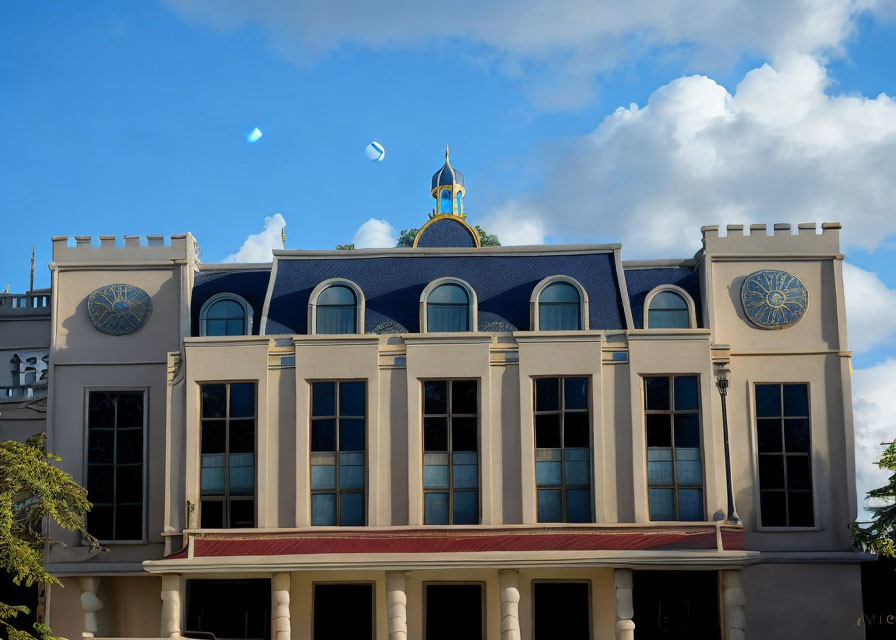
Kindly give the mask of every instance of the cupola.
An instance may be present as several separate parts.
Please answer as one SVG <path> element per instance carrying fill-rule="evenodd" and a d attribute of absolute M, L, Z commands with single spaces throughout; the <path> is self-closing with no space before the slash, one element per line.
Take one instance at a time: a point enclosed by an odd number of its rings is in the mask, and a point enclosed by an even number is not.
<path fill-rule="evenodd" d="M 454 215 L 464 218 L 463 199 L 465 194 L 464 179 L 463 174 L 451 166 L 449 159 L 449 149 L 446 143 L 445 163 L 432 177 L 432 185 L 431 194 L 436 200 L 436 207 L 434 211 L 435 215 Z"/>

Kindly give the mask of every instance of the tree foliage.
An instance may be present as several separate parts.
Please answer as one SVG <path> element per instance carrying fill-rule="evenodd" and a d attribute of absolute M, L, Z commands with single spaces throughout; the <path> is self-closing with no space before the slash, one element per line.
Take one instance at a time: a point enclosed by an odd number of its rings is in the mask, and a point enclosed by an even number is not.
<path fill-rule="evenodd" d="M 877 465 L 881 468 L 893 472 L 890 476 L 887 484 L 882 487 L 867 492 L 867 498 L 884 502 L 868 508 L 873 514 L 873 519 L 869 522 L 856 522 L 851 526 L 856 544 L 866 551 L 886 557 L 896 557 L 896 441 L 889 443 Z"/>
<path fill-rule="evenodd" d="M 479 237 L 481 246 L 501 246 L 499 238 L 495 234 L 490 234 L 478 225 L 472 227 L 477 233 Z M 396 247 L 412 247 L 419 230 L 417 227 L 410 229 L 405 229 L 401 230 Z"/>
<path fill-rule="evenodd" d="M 348 244 L 338 244 L 336 247 L 337 250 L 354 250 L 356 246 L 352 243 Z"/>
<path fill-rule="evenodd" d="M 45 451 L 46 438 L 44 434 L 38 434 L 24 442 L 10 441 L 0 442 L 0 568 L 10 574 L 16 585 L 31 586 L 36 583 L 60 584 L 58 580 L 45 570 L 42 562 L 45 545 L 55 543 L 46 536 L 44 522 L 48 518 L 64 529 L 79 532 L 89 544 L 98 547 L 97 541 L 85 530 L 85 514 L 91 506 L 87 499 L 87 491 L 76 483 L 70 475 L 54 465 L 62 459 Z M 0 603 L 0 627 L 5 628 L 11 640 L 57 640 L 48 627 L 41 623 L 34 624 L 34 634 L 14 628 L 10 621 L 20 614 L 28 615 L 29 610 L 26 606 Z"/>
<path fill-rule="evenodd" d="M 419 228 L 414 228 L 410 229 L 401 229 L 396 247 L 413 247 L 413 244 L 419 230 Z"/>

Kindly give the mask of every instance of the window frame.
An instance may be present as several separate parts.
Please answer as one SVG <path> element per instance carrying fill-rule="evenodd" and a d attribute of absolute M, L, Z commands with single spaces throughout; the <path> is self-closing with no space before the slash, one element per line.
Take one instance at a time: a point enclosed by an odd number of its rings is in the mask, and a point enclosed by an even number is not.
<path fill-rule="evenodd" d="M 369 494 L 370 476 L 369 461 L 370 441 L 369 390 L 370 386 L 368 378 L 351 378 L 341 379 L 324 378 L 307 380 L 308 386 L 308 443 L 307 447 L 308 455 L 308 527 L 369 527 Z M 339 487 L 339 421 L 340 417 L 339 408 L 339 387 L 342 382 L 364 382 L 364 434 L 365 438 L 364 457 L 364 489 L 360 492 L 363 496 L 363 525 L 344 525 L 340 524 L 341 514 L 341 496 L 343 492 Z M 335 423 L 335 479 L 336 485 L 335 489 L 312 489 L 311 482 L 312 454 L 317 453 L 311 450 L 312 428 L 314 419 L 333 419 Z M 336 525 L 318 525 L 312 524 L 312 496 L 316 494 L 329 494 L 334 492 L 336 496 Z M 313 416 L 313 385 L 317 383 L 334 383 L 336 387 L 336 394 L 334 398 L 334 407 L 337 413 L 333 416 Z M 358 493 L 358 490 L 346 490 L 345 493 Z M 350 415 L 349 419 L 358 417 Z"/>
<path fill-rule="evenodd" d="M 309 297 L 307 323 L 307 331 L 309 335 L 337 336 L 342 335 L 361 335 L 365 333 L 365 318 L 366 300 L 362 289 L 356 282 L 343 278 L 329 278 L 319 283 L 312 291 Z M 317 331 L 317 317 L 318 299 L 323 292 L 333 286 L 343 286 L 352 290 L 355 295 L 355 332 L 347 334 L 322 334 Z"/>
<path fill-rule="evenodd" d="M 652 329 L 657 331 L 662 331 L 692 329 L 697 328 L 695 305 L 693 300 L 689 293 L 682 288 L 672 284 L 664 284 L 656 287 L 649 291 L 645 298 L 643 310 L 643 320 L 642 327 L 645 329 L 651 329 L 649 325 L 649 316 L 650 306 L 653 300 L 659 293 L 670 292 L 678 295 L 683 298 L 687 307 L 689 327 L 685 328 L 665 328 L 661 327 Z"/>
<path fill-rule="evenodd" d="M 244 312 L 244 324 L 243 333 L 238 335 L 252 335 L 254 312 L 252 306 L 241 296 L 237 294 L 228 292 L 220 292 L 207 299 L 203 304 L 200 311 L 200 319 L 199 323 L 200 337 L 229 337 L 227 336 L 209 336 L 207 333 L 207 316 L 209 311 L 216 303 L 227 300 L 234 301 L 242 307 Z"/>
<path fill-rule="evenodd" d="M 95 392 L 104 393 L 143 393 L 142 454 L 142 482 L 141 537 L 137 539 L 118 540 L 114 539 L 98 539 L 99 543 L 106 544 L 125 545 L 146 544 L 148 540 L 147 531 L 148 526 L 147 507 L 148 489 L 147 485 L 148 475 L 148 430 L 149 394 L 150 388 L 145 386 L 141 387 L 127 386 L 122 387 L 106 386 L 84 387 L 83 403 L 84 401 L 83 420 L 84 429 L 83 436 L 83 476 L 85 489 L 88 485 L 89 461 L 89 442 L 90 426 L 89 422 L 90 398 L 90 393 Z M 114 530 L 114 514 L 113 516 L 113 532 Z"/>
<path fill-rule="evenodd" d="M 431 585 L 442 586 L 461 586 L 480 585 L 480 597 L 481 624 L 482 628 L 480 636 L 482 640 L 487 640 L 488 618 L 487 582 L 480 580 L 425 580 L 421 582 L 422 592 L 422 634 L 423 640 L 426 640 L 428 602 L 428 591 L 427 587 Z"/>
<path fill-rule="evenodd" d="M 573 329 L 561 330 L 548 330 L 540 328 L 540 297 L 544 290 L 549 286 L 556 283 L 565 283 L 574 287 L 579 292 L 579 301 L 580 331 L 590 330 L 589 303 L 587 292 L 577 279 L 565 275 L 554 275 L 542 279 L 533 289 L 530 299 L 530 327 L 532 331 L 578 331 Z"/>
<path fill-rule="evenodd" d="M 560 522 L 539 522 L 538 517 L 539 498 L 538 493 L 540 487 L 537 480 L 537 471 L 535 475 L 535 521 L 539 524 L 590 524 L 596 522 L 595 491 L 594 415 L 593 398 L 593 376 L 589 374 L 577 375 L 541 375 L 531 376 L 532 404 L 531 416 L 532 420 L 533 454 L 534 452 L 533 471 L 538 460 L 536 415 L 560 415 L 561 485 L 543 485 L 543 488 L 559 489 L 561 493 L 561 518 Z M 589 454 L 589 467 L 590 519 L 584 523 L 569 522 L 567 516 L 567 486 L 566 478 L 565 413 L 565 382 L 561 382 L 559 390 L 558 409 L 546 411 L 536 411 L 536 381 L 540 379 L 554 379 L 561 380 L 583 378 L 587 380 L 588 398 L 588 405 L 586 409 L 574 409 L 568 411 L 574 413 L 584 413 L 588 416 Z M 543 447 L 540 449 L 553 449 Z"/>
<path fill-rule="evenodd" d="M 424 426 L 426 417 L 444 417 L 447 421 L 448 488 L 426 488 L 422 474 L 420 481 L 422 505 L 422 525 L 428 527 L 479 526 L 482 522 L 482 486 L 483 482 L 482 457 L 482 382 L 480 378 L 457 377 L 459 378 L 419 378 L 421 398 L 420 404 L 421 412 L 420 432 L 421 454 L 421 473 L 425 468 L 425 455 L 426 455 Z M 451 410 L 454 381 L 472 381 L 476 383 L 476 405 L 477 471 L 477 485 L 475 491 L 477 495 L 477 522 L 473 524 L 454 524 L 454 496 L 455 492 L 454 479 L 453 418 L 470 418 L 471 414 L 454 414 Z M 426 382 L 445 382 L 448 389 L 446 404 L 447 414 L 425 414 L 425 386 Z M 426 493 L 443 493 L 448 492 L 448 524 L 426 524 Z M 474 490 L 463 488 L 459 492 L 470 493 Z"/>
<path fill-rule="evenodd" d="M 334 580 L 330 581 L 322 580 L 314 580 L 311 584 L 311 640 L 315 639 L 315 631 L 316 617 L 315 613 L 316 599 L 316 588 L 318 585 L 325 586 L 351 586 L 362 585 L 371 587 L 371 629 L 373 638 L 377 639 L 377 627 L 376 623 L 377 619 L 377 585 L 376 581 L 359 580 Z"/>
<path fill-rule="evenodd" d="M 536 610 L 535 589 L 537 584 L 587 584 L 588 621 L 589 639 L 594 640 L 594 620 L 593 591 L 592 580 L 588 578 L 533 578 L 530 582 L 531 622 L 531 638 L 535 640 L 536 620 Z"/>
<path fill-rule="evenodd" d="M 457 285 L 466 290 L 468 297 L 468 316 L 469 328 L 468 332 L 478 332 L 478 299 L 475 291 L 470 284 L 461 279 L 453 277 L 442 277 L 428 283 L 421 293 L 419 301 L 420 312 L 419 313 L 419 325 L 421 333 L 431 333 L 428 327 L 428 298 L 440 285 L 451 284 Z M 466 332 L 446 332 L 449 333 L 468 333 Z M 447 333 L 445 332 L 435 332 L 438 333 Z"/>
<path fill-rule="evenodd" d="M 230 384 L 254 384 L 254 410 L 252 418 L 255 424 L 254 431 L 253 474 L 254 472 L 252 499 L 254 503 L 253 525 L 251 529 L 259 528 L 258 508 L 259 448 L 259 388 L 260 384 L 258 380 L 236 379 L 227 381 L 215 380 L 197 381 L 198 400 L 197 405 L 198 415 L 198 461 L 197 522 L 199 529 L 212 531 L 227 530 L 233 529 L 229 526 L 230 514 L 229 501 L 234 499 L 230 495 L 230 470 L 229 466 L 230 446 Z M 219 496 L 215 495 L 203 496 L 201 482 L 202 468 L 202 386 L 223 384 L 226 388 L 225 403 L 225 453 L 225 492 Z M 202 523 L 202 504 L 204 500 L 224 503 L 221 528 L 203 528 Z M 238 501 L 248 501 L 248 496 L 237 496 Z M 237 420 L 246 420 L 244 416 Z"/>
<path fill-rule="evenodd" d="M 815 423 L 812 399 L 812 384 L 807 380 L 781 381 L 768 381 L 758 380 L 749 382 L 750 397 L 748 398 L 751 426 L 751 442 L 753 449 L 753 493 L 755 508 L 754 521 L 754 530 L 760 532 L 791 533 L 824 531 L 821 514 L 818 508 L 818 490 L 819 485 L 816 471 L 818 466 L 815 462 L 813 423 Z M 814 524 L 789 526 L 775 525 L 763 525 L 762 520 L 761 488 L 759 477 L 759 460 L 760 456 L 758 444 L 758 408 L 756 404 L 756 385 L 780 385 L 783 391 L 783 385 L 805 385 L 807 392 L 809 431 L 809 450 L 807 454 L 809 461 L 809 476 L 812 484 L 811 493 L 811 500 Z M 785 465 L 785 480 L 786 478 L 786 463 Z"/>
<path fill-rule="evenodd" d="M 644 464 L 647 515 L 648 522 L 706 522 L 708 517 L 707 508 L 707 471 L 704 435 L 703 402 L 701 390 L 702 376 L 698 373 L 641 373 L 640 377 L 641 381 L 641 407 L 643 422 Z M 681 520 L 679 506 L 679 487 L 677 471 L 677 463 L 674 428 L 674 417 L 678 414 L 696 414 L 698 418 L 698 427 L 700 450 L 702 508 L 703 520 Z M 658 485 L 650 483 L 648 468 L 648 450 L 647 415 L 670 415 L 672 470 L 672 485 Z M 650 488 L 665 489 L 672 489 L 676 519 L 669 521 L 650 519 Z M 697 381 L 697 409 L 678 411 L 674 409 L 674 380 L 678 377 L 694 377 Z M 663 378 L 664 377 L 673 382 L 669 387 L 669 410 L 647 409 L 646 378 Z M 686 485 L 684 489 L 695 488 Z"/>

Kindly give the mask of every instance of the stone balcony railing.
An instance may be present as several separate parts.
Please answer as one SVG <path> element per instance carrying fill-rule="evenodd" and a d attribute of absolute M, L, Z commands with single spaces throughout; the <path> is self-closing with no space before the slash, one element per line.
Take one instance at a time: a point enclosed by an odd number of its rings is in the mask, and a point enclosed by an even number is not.
<path fill-rule="evenodd" d="M 51 289 L 39 289 L 21 293 L 0 293 L 0 315 L 5 316 L 37 315 L 50 314 Z"/>

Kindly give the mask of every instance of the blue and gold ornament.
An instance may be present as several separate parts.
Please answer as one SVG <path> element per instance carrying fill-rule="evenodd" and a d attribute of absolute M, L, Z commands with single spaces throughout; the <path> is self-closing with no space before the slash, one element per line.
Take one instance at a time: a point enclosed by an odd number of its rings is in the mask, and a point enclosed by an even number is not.
<path fill-rule="evenodd" d="M 88 314 L 95 328 L 104 333 L 115 336 L 127 335 L 140 329 L 145 323 L 152 311 L 152 305 L 150 297 L 146 292 L 138 287 L 129 284 L 117 283 L 101 287 L 92 292 L 88 298 L 87 304 Z"/>
<path fill-rule="evenodd" d="M 806 286 L 798 277 L 786 271 L 780 270 L 763 269 L 747 276 L 744 281 L 741 293 L 743 308 L 748 319 L 756 326 L 763 329 L 780 329 L 793 325 L 801 319 L 808 307 L 808 294 Z"/>

